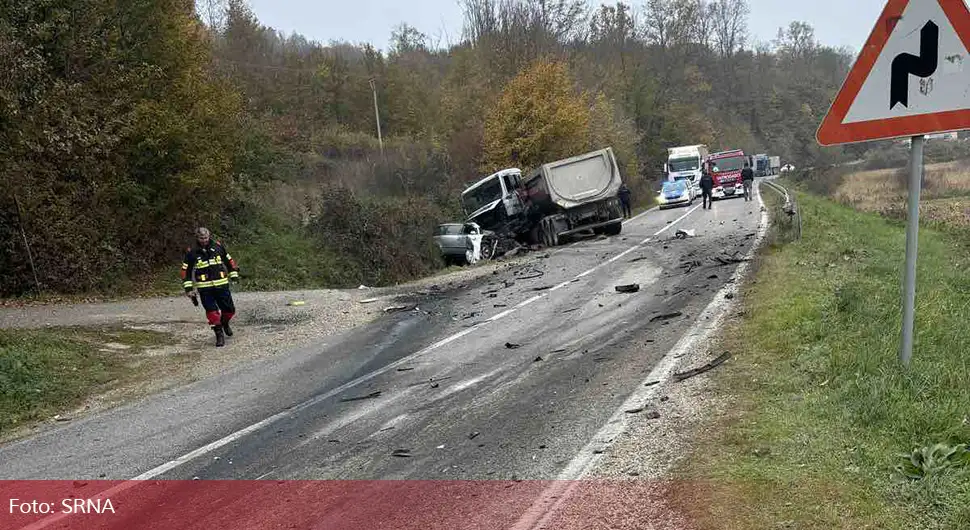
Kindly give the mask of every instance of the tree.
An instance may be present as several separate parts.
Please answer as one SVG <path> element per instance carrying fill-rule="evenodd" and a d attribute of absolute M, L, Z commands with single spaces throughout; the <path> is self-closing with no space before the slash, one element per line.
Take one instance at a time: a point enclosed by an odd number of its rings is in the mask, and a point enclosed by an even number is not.
<path fill-rule="evenodd" d="M 483 171 L 515 164 L 524 169 L 536 167 L 546 162 L 581 153 L 588 144 L 589 108 L 584 102 L 584 97 L 575 91 L 567 66 L 561 62 L 539 61 L 518 75 L 506 86 L 497 102 L 488 112 L 485 125 L 485 162 Z"/>
<path fill-rule="evenodd" d="M 747 17 L 750 11 L 746 0 L 713 0 L 709 7 L 709 15 L 711 19 L 714 31 L 714 40 L 719 56 L 723 59 L 731 58 L 744 47 L 747 37 Z"/>

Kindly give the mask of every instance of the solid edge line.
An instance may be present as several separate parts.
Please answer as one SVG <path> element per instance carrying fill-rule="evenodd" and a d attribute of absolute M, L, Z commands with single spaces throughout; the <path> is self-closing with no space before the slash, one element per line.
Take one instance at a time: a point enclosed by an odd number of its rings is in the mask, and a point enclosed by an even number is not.
<path fill-rule="evenodd" d="M 735 292 L 740 281 L 746 275 L 749 261 L 759 250 L 768 230 L 769 218 L 761 196 L 760 185 L 755 188 L 761 215 L 755 242 L 745 256 L 746 261 L 740 263 L 731 278 L 732 282 L 728 283 L 719 291 L 696 319 L 694 327 L 669 350 L 637 388 L 624 402 L 584 448 L 567 465 L 554 482 L 530 507 L 510 530 L 530 530 L 544 528 L 562 505 L 574 492 L 580 480 L 596 467 L 605 453 L 619 435 L 626 431 L 629 423 L 629 416 L 625 411 L 652 399 L 658 391 L 668 383 L 681 355 L 694 348 L 719 327 L 728 313 L 736 305 L 725 295 Z M 654 381 L 661 382 L 646 388 L 645 384 Z"/>

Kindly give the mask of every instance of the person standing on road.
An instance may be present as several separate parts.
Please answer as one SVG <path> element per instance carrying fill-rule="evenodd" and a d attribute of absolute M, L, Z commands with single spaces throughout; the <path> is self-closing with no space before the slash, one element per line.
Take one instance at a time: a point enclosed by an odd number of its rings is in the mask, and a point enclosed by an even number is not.
<path fill-rule="evenodd" d="M 199 301 L 193 289 L 197 291 L 209 323 L 215 334 L 217 347 L 225 346 L 225 337 L 234 335 L 229 325 L 236 312 L 229 286 L 230 282 L 239 282 L 239 270 L 236 263 L 220 241 L 213 241 L 208 229 L 201 227 L 195 231 L 196 245 L 188 248 L 181 267 L 181 277 L 186 296 L 198 307 Z"/>
<path fill-rule="evenodd" d="M 745 161 L 741 174 L 742 183 L 744 192 L 745 202 L 753 200 L 752 193 L 754 178 L 754 172 L 751 168 L 749 163 Z"/>
<path fill-rule="evenodd" d="M 714 184 L 713 178 L 709 169 L 705 168 L 702 172 L 702 175 L 700 181 L 700 186 L 702 193 L 703 209 L 712 209 L 712 195 Z"/>
<path fill-rule="evenodd" d="M 618 194 L 623 210 L 623 216 L 628 219 L 632 216 L 631 201 L 632 192 L 625 183 L 622 183 L 619 189 Z"/>

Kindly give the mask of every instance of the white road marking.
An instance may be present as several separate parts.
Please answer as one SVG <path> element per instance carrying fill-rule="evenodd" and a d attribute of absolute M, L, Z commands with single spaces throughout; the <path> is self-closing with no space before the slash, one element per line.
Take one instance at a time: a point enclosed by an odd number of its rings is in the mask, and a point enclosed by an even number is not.
<path fill-rule="evenodd" d="M 601 459 L 606 450 L 620 434 L 627 430 L 629 416 L 625 411 L 648 402 L 668 382 L 681 356 L 695 348 L 718 328 L 733 304 L 726 295 L 736 290 L 748 267 L 749 261 L 742 261 L 737 267 L 730 282 L 718 292 L 697 318 L 694 325 L 657 364 L 646 378 L 593 437 L 589 443 L 571 460 L 553 483 L 511 528 L 515 530 L 530 530 L 546 528 L 561 506 L 575 492 L 580 480 L 591 471 Z M 756 238 L 745 257 L 750 260 L 760 247 L 768 228 L 768 215 L 766 210 L 762 210 Z M 764 207 L 759 187 L 754 187 L 759 207 Z M 648 386 L 644 384 L 659 380 L 659 384 Z"/>
<path fill-rule="evenodd" d="M 350 381 L 330 391 L 291 407 L 168 462 L 158 466 L 95 496 L 95 498 L 106 498 L 129 489 L 142 481 L 151 480 L 188 462 L 228 445 L 277 421 L 284 419 L 333 397 L 362 383 L 366 382 L 439 348 L 472 333 L 488 323 L 502 319 L 535 302 L 549 296 L 548 292 L 533 297 L 506 311 L 492 317 L 483 323 L 477 324 L 443 339 L 419 351 Z M 649 243 L 653 238 L 667 230 L 694 212 L 699 207 L 695 207 L 684 214 L 641 242 L 611 259 L 577 275 L 575 279 L 563 284 L 568 285 L 623 257 Z M 70 515 L 61 513 L 23 528 L 22 530 L 40 530 Z M 637 216 L 637 218 L 655 210 L 651 209 Z"/>

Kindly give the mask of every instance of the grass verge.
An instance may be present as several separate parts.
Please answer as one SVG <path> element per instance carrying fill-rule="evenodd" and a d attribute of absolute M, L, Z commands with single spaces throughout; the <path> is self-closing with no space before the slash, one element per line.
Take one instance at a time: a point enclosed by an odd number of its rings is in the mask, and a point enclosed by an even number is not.
<path fill-rule="evenodd" d="M 161 361 L 142 354 L 149 348 L 171 343 L 173 339 L 167 334 L 141 330 L 59 328 L 43 330 L 0 330 L 0 436 L 6 435 L 15 429 L 64 413 L 80 405 L 88 398 L 149 376 Z"/>
<path fill-rule="evenodd" d="M 680 508 L 692 515 L 701 528 L 949 529 L 970 528 L 970 478 L 966 466 L 935 466 L 927 478 L 907 481 L 896 472 L 901 454 L 939 443 L 954 445 L 970 442 L 970 364 L 965 352 L 970 351 L 970 309 L 969 238 L 929 228 L 921 231 L 917 310 L 917 342 L 912 366 L 906 371 L 897 361 L 900 312 L 899 293 L 905 243 L 903 224 L 868 213 L 862 213 L 811 194 L 797 194 L 803 221 L 803 239 L 789 244 L 776 227 L 758 261 L 755 281 L 745 290 L 742 309 L 744 318 L 724 339 L 723 347 L 736 354 L 717 378 L 719 393 L 733 404 L 715 428 L 702 435 L 694 454 L 679 472 L 700 487 L 677 497 Z"/>

